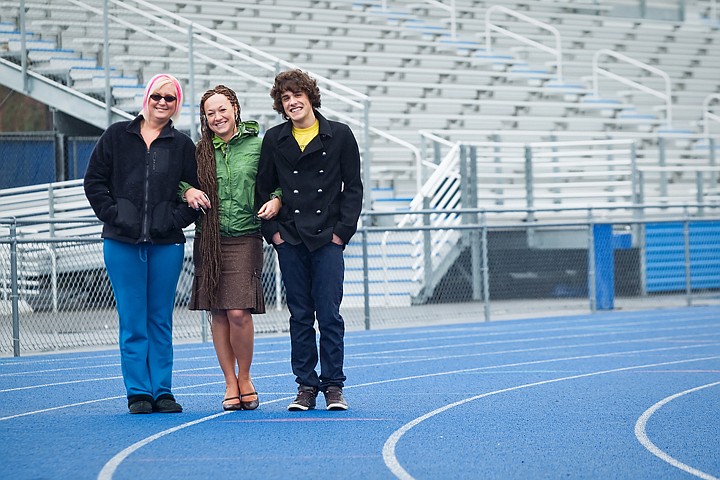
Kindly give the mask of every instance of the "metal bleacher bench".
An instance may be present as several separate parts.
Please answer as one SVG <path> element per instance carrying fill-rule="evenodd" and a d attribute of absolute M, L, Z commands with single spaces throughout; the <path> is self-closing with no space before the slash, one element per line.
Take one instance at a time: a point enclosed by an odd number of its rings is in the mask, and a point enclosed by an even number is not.
<path fill-rule="evenodd" d="M 100 225 L 94 221 L 95 216 L 85 196 L 81 180 L 75 180 L 0 190 L 0 237 L 10 236 L 10 225 L 14 220 L 18 221 L 17 232 L 18 236 L 46 238 L 50 237 L 70 237 L 92 235 L 98 235 L 100 231 Z M 79 222 L 55 222 L 52 220 L 71 220 L 79 220 Z"/>

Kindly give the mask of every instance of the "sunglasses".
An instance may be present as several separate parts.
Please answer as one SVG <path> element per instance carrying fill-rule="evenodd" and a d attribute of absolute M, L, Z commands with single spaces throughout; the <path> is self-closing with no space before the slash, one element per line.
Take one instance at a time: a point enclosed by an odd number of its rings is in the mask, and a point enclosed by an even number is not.
<path fill-rule="evenodd" d="M 165 96 L 158 94 L 153 94 L 149 96 L 151 97 L 150 98 L 156 102 L 158 102 L 162 99 L 164 99 L 167 103 L 171 103 L 177 101 L 177 97 L 170 95 L 165 95 Z"/>

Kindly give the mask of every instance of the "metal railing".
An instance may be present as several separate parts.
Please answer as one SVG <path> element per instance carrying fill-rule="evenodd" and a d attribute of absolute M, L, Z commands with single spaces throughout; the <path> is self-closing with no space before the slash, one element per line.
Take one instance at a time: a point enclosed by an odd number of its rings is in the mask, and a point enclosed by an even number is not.
<path fill-rule="evenodd" d="M 529 224 L 517 221 L 518 215 L 510 209 L 424 209 L 415 213 L 426 218 L 438 215 L 463 219 L 443 226 L 413 225 L 402 227 L 371 226 L 376 218 L 388 212 L 364 212 L 365 220 L 346 250 L 345 294 L 342 311 L 348 328 L 370 328 L 416 324 L 421 322 L 487 321 L 495 319 L 584 313 L 619 308 L 626 310 L 685 306 L 720 301 L 720 205 L 695 204 L 672 205 L 662 204 L 634 206 L 641 213 L 615 216 L 607 209 L 577 209 L 571 217 L 562 214 L 569 208 L 547 209 L 556 215 Z M 0 239 L 0 261 L 7 266 L 0 270 L 0 355 L 117 345 L 117 317 L 104 270 L 100 238 L 32 239 L 12 235 Z M 452 231 L 460 239 L 455 248 L 460 251 L 449 268 L 426 268 L 420 280 L 401 279 L 403 272 L 413 272 L 410 236 L 427 243 L 444 231 Z M 287 332 L 289 315 L 282 296 L 275 299 L 268 287 L 279 282 L 272 249 L 266 249 L 263 277 L 268 313 L 253 316 L 257 333 Z M 186 262 L 178 289 L 174 319 L 174 339 L 185 341 L 207 341 L 207 322 L 200 313 L 187 311 L 185 279 L 193 277 L 192 264 Z M 387 256 L 379 253 L 379 240 L 387 234 L 406 240 L 396 242 Z M 54 280 L 41 269 L 53 266 L 57 273 Z M 57 285 L 57 297 L 48 301 L 52 285 Z M 191 256 L 191 248 L 186 248 L 186 257 Z M 99 266 L 88 271 L 87 265 Z"/>
<path fill-rule="evenodd" d="M 486 48 L 488 52 L 493 50 L 492 45 L 492 33 L 496 32 L 514 39 L 541 51 L 552 54 L 555 58 L 557 82 L 563 82 L 563 64 L 561 34 L 557 28 L 544 22 L 539 21 L 521 13 L 499 5 L 495 5 L 488 8 L 485 15 L 485 32 Z M 500 12 L 539 27 L 549 32 L 554 36 L 555 42 L 555 49 L 544 44 L 531 39 L 521 34 L 511 31 L 492 22 L 492 14 L 496 12 Z"/>
<path fill-rule="evenodd" d="M 600 97 L 599 86 L 599 76 L 601 75 L 663 100 L 665 104 L 666 124 L 669 129 L 672 125 L 672 93 L 671 80 L 667 73 L 662 70 L 615 51 L 608 49 L 599 49 L 593 56 L 592 76 L 593 80 L 593 92 L 596 97 Z M 654 89 L 621 75 L 615 74 L 600 66 L 600 58 L 604 56 L 611 57 L 630 64 L 661 77 L 665 86 L 664 92 Z"/>

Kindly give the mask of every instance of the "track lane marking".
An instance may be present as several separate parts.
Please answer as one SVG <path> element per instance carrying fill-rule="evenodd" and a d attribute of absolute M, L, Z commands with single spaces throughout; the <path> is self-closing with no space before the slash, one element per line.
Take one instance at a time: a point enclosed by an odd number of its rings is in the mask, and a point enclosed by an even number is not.
<path fill-rule="evenodd" d="M 703 389 L 720 385 L 720 381 L 715 383 L 706 384 L 671 395 L 658 402 L 646 410 L 637 420 L 634 431 L 637 439 L 649 452 L 671 465 L 690 474 L 698 477 L 704 480 L 718 480 L 718 477 L 708 474 L 677 460 L 657 447 L 649 438 L 646 432 L 646 425 L 651 416 L 658 410 L 670 402 L 682 396 L 699 391 Z"/>
<path fill-rule="evenodd" d="M 720 356 L 706 357 L 665 362 L 643 365 L 631 366 L 563 377 L 524 384 L 493 391 L 467 398 L 444 406 L 429 412 L 405 424 L 390 435 L 383 446 L 382 454 L 385 464 L 394 476 L 402 480 L 414 480 L 413 476 L 408 473 L 400 464 L 395 454 L 397 444 L 408 431 L 424 421 L 450 409 L 470 402 L 491 396 L 527 388 L 565 381 L 632 370 L 700 361 L 720 359 Z M 467 369 L 445 374 L 477 370 L 478 369 Z M 415 376 L 406 378 L 422 378 L 426 376 Z"/>
<path fill-rule="evenodd" d="M 660 348 L 656 349 L 618 352 L 552 359 L 516 363 L 504 365 L 490 366 L 421 375 L 391 379 L 344 387 L 347 389 L 419 378 L 424 378 L 441 375 L 449 375 L 459 373 L 511 366 L 544 363 L 556 361 L 565 361 L 577 359 L 584 359 L 640 353 L 697 348 L 701 345 L 690 345 L 692 346 L 672 347 Z M 120 464 L 134 452 L 156 440 L 175 432 L 233 412 L 221 412 L 188 422 L 157 433 L 131 445 L 114 456 L 104 465 L 98 476 L 98 480 L 110 480 Z M 666 362 L 668 364 L 681 363 L 709 359 L 720 358 L 720 356 L 696 359 Z M 294 398 L 294 395 L 265 402 L 263 403 L 273 403 Z M 566 378 L 579 378 L 593 374 L 582 374 Z M 626 370 L 641 367 L 624 367 L 616 371 Z M 647 366 L 656 366 L 662 365 L 666 363 L 658 363 Z M 703 346 L 716 346 L 720 344 L 702 345 Z M 533 385 L 552 382 L 537 382 Z M 383 457 L 385 460 L 385 448 L 383 448 Z M 511 389 L 505 389 L 497 392 L 508 391 Z M 485 394 L 476 398 L 489 395 Z"/>

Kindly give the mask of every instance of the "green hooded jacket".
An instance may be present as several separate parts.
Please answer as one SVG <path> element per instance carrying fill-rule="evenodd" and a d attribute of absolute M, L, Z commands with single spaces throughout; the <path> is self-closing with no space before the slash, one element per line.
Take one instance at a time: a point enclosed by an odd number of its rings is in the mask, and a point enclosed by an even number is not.
<path fill-rule="evenodd" d="M 215 151 L 218 196 L 220 201 L 219 210 L 220 236 L 234 237 L 260 232 L 260 220 L 256 217 L 257 209 L 255 205 L 255 187 L 261 144 L 261 140 L 258 136 L 259 130 L 259 124 L 255 121 L 246 121 L 238 124 L 238 131 L 227 143 L 217 136 L 212 139 Z M 200 232 L 201 218 L 196 223 L 196 233 Z M 182 185 L 180 190 L 183 194 L 190 185 Z"/>

